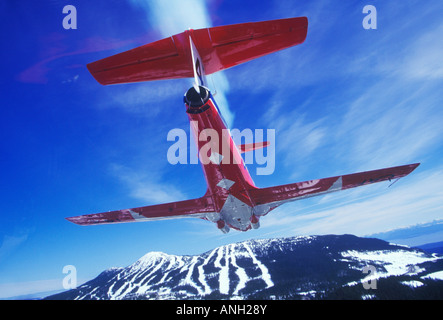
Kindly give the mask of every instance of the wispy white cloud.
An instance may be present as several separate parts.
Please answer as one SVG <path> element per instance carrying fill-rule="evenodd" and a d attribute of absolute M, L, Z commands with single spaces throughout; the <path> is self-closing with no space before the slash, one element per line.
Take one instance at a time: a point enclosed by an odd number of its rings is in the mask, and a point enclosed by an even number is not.
<path fill-rule="evenodd" d="M 442 219 L 424 223 L 420 223 L 404 227 L 401 227 L 379 233 L 372 234 L 368 234 L 367 236 L 381 239 L 395 243 L 399 243 L 408 245 L 413 246 L 430 243 L 436 242 L 440 242 L 443 237 L 443 220 Z"/>
<path fill-rule="evenodd" d="M 408 54 L 406 54 L 402 64 L 407 67 L 400 69 L 399 76 L 403 75 L 410 79 L 415 79 L 419 81 L 424 80 L 443 80 L 443 59 L 441 58 L 443 54 L 443 42 L 438 40 L 443 34 L 443 23 L 438 26 L 429 30 L 418 38 L 417 40 L 410 43 Z"/>
<path fill-rule="evenodd" d="M 367 42 L 359 34 L 340 38 L 344 43 L 333 43 L 331 37 L 335 31 L 332 24 L 337 19 L 329 19 L 330 11 L 324 10 L 311 19 L 307 41 L 302 46 L 250 62 L 247 67 L 237 67 L 225 72 L 232 75 L 231 86 L 253 94 L 268 93 L 262 104 L 270 106 L 261 120 L 267 127 L 276 129 L 277 158 L 282 160 L 292 178 L 306 171 L 314 172 L 320 160 L 324 167 L 331 167 L 330 175 L 349 173 L 426 160 L 431 152 L 443 145 L 442 113 L 440 106 L 441 94 L 437 84 L 441 79 L 441 44 L 437 40 L 443 27 L 431 28 L 407 42 L 402 37 L 414 24 L 402 24 L 401 28 L 377 30 L 379 37 L 372 37 L 373 42 Z M 412 224 L 434 219 L 441 207 L 436 190 L 443 190 L 443 172 L 428 170 L 414 179 L 416 172 L 391 188 L 372 186 L 312 200 L 285 205 L 265 218 L 262 225 L 266 232 L 277 227 L 289 227 L 290 231 L 300 234 L 335 233 L 353 233 L 363 235 L 404 224 Z M 188 14 L 172 12 L 162 1 L 144 1 L 136 4 L 145 8 L 152 27 L 158 26 L 165 37 L 186 29 L 210 26 L 210 20 L 201 18 L 207 15 L 206 9 Z M 324 96 L 308 97 L 305 93 L 297 105 L 288 105 L 287 95 L 308 88 L 315 93 L 320 92 Z M 225 76 L 221 74 L 219 97 L 215 97 L 223 107 L 229 85 Z M 160 21 L 166 9 L 173 22 Z M 322 21 L 328 21 L 330 28 L 315 26 Z M 143 190 L 145 184 L 136 182 L 134 190 Z M 193 5 L 206 7 L 204 1 L 192 1 Z M 311 88 L 325 86 L 331 89 L 315 91 Z M 168 198 L 161 191 L 155 199 Z M 325 113 L 318 104 L 326 102 Z M 197 12 L 202 12 L 196 20 L 191 18 Z M 138 191 L 132 193 L 143 199 Z M 309 16 L 309 10 L 300 14 Z M 186 25 L 191 20 L 196 25 Z M 360 23 L 354 28 L 362 28 Z M 153 187 L 150 181 L 146 186 Z"/>
<path fill-rule="evenodd" d="M 48 292 L 59 290 L 63 290 L 62 279 L 53 279 L 51 280 L 42 280 L 26 282 L 17 282 L 4 284 L 0 284 L 0 299 L 22 296 L 23 295 L 30 295 L 39 293 Z"/>
<path fill-rule="evenodd" d="M 276 135 L 279 138 L 276 144 L 277 151 L 284 160 L 283 162 L 285 166 L 290 167 L 296 164 L 298 168 L 303 163 L 309 160 L 328 138 L 326 137 L 327 133 L 327 128 L 324 124 L 325 119 L 321 118 L 314 120 L 307 120 L 306 114 L 300 114 L 297 110 L 293 111 L 285 110 L 284 112 L 280 112 L 269 122 L 269 126 L 276 130 Z M 297 174 L 295 170 L 290 178 L 294 178 Z"/>
<path fill-rule="evenodd" d="M 253 62 L 246 68 L 238 71 L 238 86 L 243 89 L 269 92 L 267 100 L 262 103 L 272 106 L 262 120 L 268 127 L 276 129 L 277 160 L 281 158 L 294 177 L 310 168 L 306 160 L 316 165 L 321 157 L 325 166 L 339 164 L 344 169 L 349 168 L 353 171 L 374 169 L 384 166 L 398 165 L 412 161 L 421 161 L 428 157 L 429 152 L 438 148 L 443 142 L 443 134 L 441 100 L 441 76 L 443 47 L 439 38 L 443 32 L 442 24 L 430 23 L 430 27 L 421 32 L 414 31 L 418 22 L 428 18 L 432 10 L 425 10 L 403 25 L 400 20 L 370 34 L 362 30 L 349 33 L 349 37 L 337 39 L 347 43 L 337 43 L 331 38 L 338 27 L 320 30 L 315 28 L 315 20 L 311 21 L 306 42 L 298 47 L 265 58 L 253 68 Z M 302 98 L 290 104 L 280 97 L 287 97 L 292 92 L 300 92 Z M 305 87 L 317 97 L 308 96 L 303 92 Z M 328 15 L 327 22 L 331 13 L 325 11 L 315 16 Z M 404 40 L 405 32 L 409 38 Z"/>
<path fill-rule="evenodd" d="M 182 106 L 182 98 L 183 92 L 179 88 L 186 88 L 185 80 L 179 79 L 174 80 L 167 80 L 155 82 L 126 84 L 115 86 L 110 90 L 102 91 L 100 97 L 95 106 L 100 109 L 104 110 L 112 108 L 117 108 L 126 112 L 147 118 L 155 119 L 157 117 L 163 117 L 167 115 L 168 110 L 163 106 L 172 106 L 178 110 L 185 110 Z"/>
<path fill-rule="evenodd" d="M 422 161 L 422 166 L 387 190 L 387 184 L 369 186 L 284 205 L 263 218 L 262 231 L 269 235 L 295 234 L 351 233 L 362 235 L 434 220 L 440 218 L 442 209 L 443 171 L 442 167 L 432 168 L 443 145 L 443 112 L 441 107 L 442 61 L 443 47 L 439 39 L 443 31 L 441 22 L 432 21 L 436 16 L 431 9 L 419 13 L 407 22 L 409 16 L 402 16 L 389 26 L 385 25 L 373 33 L 351 32 L 348 38 L 341 37 L 339 41 L 347 41 L 342 44 L 332 43 L 330 34 L 337 29 L 322 30 L 321 34 L 310 26 L 307 41 L 298 49 L 290 49 L 273 57 L 263 58 L 264 72 L 256 64 L 255 68 L 239 70 L 238 85 L 245 90 L 265 91 L 269 94 L 263 103 L 269 105 L 268 112 L 261 119 L 268 127 L 278 129 L 276 133 L 277 159 L 286 166 L 286 170 L 292 178 L 314 172 L 313 178 L 321 178 L 320 171 L 330 175 L 343 174 Z M 300 91 L 302 98 L 298 98 L 298 105 L 288 105 L 287 96 Z M 414 30 L 426 20 L 430 26 Z M 311 48 L 314 43 L 309 43 L 310 36 L 319 48 Z M 309 96 L 303 92 L 304 87 L 314 94 Z M 317 15 L 330 15 L 329 11 Z"/>
<path fill-rule="evenodd" d="M 194 29 L 207 28 L 212 26 L 212 22 L 207 7 L 206 1 L 202 0 L 174 0 L 170 1 L 158 0 L 132 0 L 133 5 L 145 11 L 147 19 L 151 28 L 159 31 L 163 37 L 168 37 L 182 32 L 189 29 Z M 233 126 L 234 114 L 230 109 L 226 95 L 229 93 L 229 83 L 223 71 L 208 77 L 213 80 L 209 82 L 210 89 L 217 91 L 216 101 L 229 127 Z M 215 88 L 211 88 L 212 84 Z M 152 97 L 156 97 L 154 94 Z"/>
<path fill-rule="evenodd" d="M 374 86 L 364 89 L 364 93 L 350 102 L 348 111 L 344 114 L 335 131 L 335 139 L 343 143 L 337 150 L 337 156 L 348 159 L 350 164 L 359 164 L 358 169 L 362 169 L 362 166 L 374 168 L 380 165 L 390 166 L 409 161 L 420 161 L 425 158 L 428 151 L 433 149 L 442 143 L 443 128 L 440 124 L 443 114 L 439 107 L 438 97 L 435 93 L 433 85 L 406 84 L 402 82 L 392 82 L 388 80 L 383 80 Z"/>
<path fill-rule="evenodd" d="M 154 0 L 131 0 L 133 5 L 140 8 L 145 11 L 151 28 L 155 28 L 161 33 L 163 37 L 168 37 L 191 28 L 194 29 L 211 27 L 211 22 L 205 1 L 201 0 L 174 0 L 170 1 Z"/>
<path fill-rule="evenodd" d="M 186 199 L 182 192 L 173 185 L 168 183 L 162 182 L 160 170 L 135 170 L 125 166 L 116 164 L 111 165 L 111 173 L 117 177 L 120 181 L 124 183 L 129 191 L 130 196 L 147 203 L 145 205 L 171 202 Z"/>
<path fill-rule="evenodd" d="M 101 99 L 99 107 L 104 108 L 117 107 L 131 113 L 148 118 L 152 121 L 158 117 L 167 117 L 176 113 L 169 110 L 165 110 L 165 106 L 171 104 L 171 101 L 181 101 L 182 93 L 179 88 L 187 89 L 187 81 L 189 87 L 194 79 L 168 80 L 163 81 L 115 86 L 106 93 L 107 99 Z M 205 1 L 201 0 L 173 1 L 151 0 L 131 1 L 132 5 L 142 10 L 146 16 L 147 28 L 154 29 L 158 31 L 162 37 L 168 37 L 186 30 L 190 28 L 194 29 L 211 27 L 212 25 Z M 149 156 L 145 154 L 147 158 L 144 166 L 136 163 L 127 164 L 114 163 L 110 165 L 110 172 L 128 187 L 130 196 L 149 204 L 169 202 L 186 199 L 186 196 L 175 186 L 166 182 L 163 175 L 168 170 L 164 170 L 165 161 L 160 164 L 149 160 Z M 230 110 L 226 95 L 230 89 L 228 80 L 223 72 L 208 77 L 210 89 L 216 93 L 215 97 L 223 115 L 229 126 L 233 125 L 234 115 Z M 154 141 L 150 141 L 148 149 L 150 153 L 160 153 L 152 149 Z M 156 143 L 162 144 L 160 139 L 155 139 Z M 144 152 L 138 151 L 139 155 Z M 179 110 L 184 112 L 184 108 Z"/>
<path fill-rule="evenodd" d="M 4 235 L 2 241 L 2 243 L 0 247 L 0 262 L 3 260 L 11 253 L 23 243 L 27 240 L 28 236 L 27 234 L 23 234 L 19 235 Z"/>
<path fill-rule="evenodd" d="M 27 299 L 32 298 L 41 298 L 62 291 L 66 291 L 63 287 L 63 278 L 58 279 L 39 280 L 24 282 L 4 283 L 0 284 L 0 299 L 5 299 L 10 298 L 19 297 Z M 88 280 L 82 279 L 78 279 L 77 284 L 78 286 L 86 282 Z"/>

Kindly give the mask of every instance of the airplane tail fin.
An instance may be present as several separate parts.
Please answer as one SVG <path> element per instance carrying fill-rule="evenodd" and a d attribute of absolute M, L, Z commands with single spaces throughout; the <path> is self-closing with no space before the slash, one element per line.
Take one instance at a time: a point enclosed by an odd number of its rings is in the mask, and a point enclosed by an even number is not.
<path fill-rule="evenodd" d="M 303 43 L 307 34 L 308 21 L 306 17 L 291 18 L 238 24 L 191 30 L 151 43 L 87 64 L 88 69 L 97 81 L 104 85 L 178 78 L 193 78 L 198 72 L 196 68 L 196 61 L 201 60 L 203 72 L 208 75 L 283 49 Z M 197 52 L 199 59 L 194 58 Z"/>

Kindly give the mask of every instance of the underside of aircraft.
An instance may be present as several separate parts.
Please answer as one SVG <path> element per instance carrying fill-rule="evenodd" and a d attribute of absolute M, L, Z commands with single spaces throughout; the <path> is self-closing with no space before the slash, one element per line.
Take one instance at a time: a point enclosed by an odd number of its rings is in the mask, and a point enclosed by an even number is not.
<path fill-rule="evenodd" d="M 293 18 L 237 24 L 186 31 L 158 41 L 88 64 L 88 69 L 99 83 L 105 85 L 179 78 L 194 78 L 194 85 L 184 94 L 184 105 L 196 138 L 206 134 L 205 129 L 211 129 L 212 135 L 206 139 L 195 139 L 207 184 L 207 191 L 202 197 L 194 199 L 121 210 L 71 217 L 65 219 L 80 225 L 89 225 L 145 221 L 188 217 L 201 218 L 215 223 L 222 232 L 227 233 L 231 228 L 241 231 L 260 228 L 260 218 L 279 206 L 285 203 L 384 181 L 392 181 L 408 175 L 417 167 L 419 163 L 306 181 L 258 189 L 245 166 L 241 153 L 269 146 L 268 142 L 255 143 L 237 146 L 230 135 L 225 134 L 227 128 L 214 98 L 207 85 L 205 76 L 237 65 L 265 55 L 303 43 L 307 35 L 308 21 L 306 17 Z"/>

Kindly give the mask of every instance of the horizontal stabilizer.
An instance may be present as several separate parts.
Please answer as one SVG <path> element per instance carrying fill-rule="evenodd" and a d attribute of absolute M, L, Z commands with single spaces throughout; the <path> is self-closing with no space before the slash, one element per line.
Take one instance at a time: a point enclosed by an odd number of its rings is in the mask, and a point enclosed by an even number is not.
<path fill-rule="evenodd" d="M 104 85 L 165 79 L 188 78 L 194 77 L 193 58 L 191 52 L 191 47 L 193 43 L 201 58 L 206 75 L 210 74 L 245 62 L 304 42 L 307 34 L 308 21 L 306 17 L 299 17 L 258 22 L 245 23 L 192 30 L 188 30 L 182 33 L 117 54 L 86 65 L 91 73 L 98 82 Z"/>

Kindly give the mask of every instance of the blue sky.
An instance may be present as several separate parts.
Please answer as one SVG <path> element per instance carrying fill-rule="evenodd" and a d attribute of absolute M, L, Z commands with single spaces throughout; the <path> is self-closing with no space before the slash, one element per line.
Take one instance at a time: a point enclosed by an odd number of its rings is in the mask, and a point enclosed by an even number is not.
<path fill-rule="evenodd" d="M 0 228 L 0 298 L 61 287 L 64 265 L 75 265 L 80 282 L 94 277 L 105 268 L 128 265 L 149 251 L 161 251 L 172 254 L 198 254 L 220 245 L 247 239 L 301 235 L 350 233 L 362 236 L 399 229 L 406 230 L 425 224 L 426 234 L 397 240 L 414 244 L 443 240 L 441 228 L 427 228 L 431 225 L 441 226 L 443 208 L 443 107 L 443 25 L 440 15 L 443 5 L 441 1 L 353 1 L 259 1 L 203 0 L 183 1 L 7 1 L 0 2 L 0 22 L 3 44 L 1 52 L 1 130 L 2 186 Z M 388 188 L 388 184 L 375 185 L 288 204 L 277 209 L 261 220 L 262 229 L 222 235 L 213 224 L 200 220 L 186 219 L 130 224 L 82 227 L 66 222 L 65 217 L 199 197 L 207 190 L 200 164 L 170 166 L 165 155 L 172 143 L 167 141 L 168 130 L 180 128 L 190 131 L 181 96 L 193 82 L 189 79 L 103 87 L 95 81 L 85 67 L 86 63 L 192 28 L 283 18 L 307 15 L 309 22 L 308 36 L 304 44 L 219 73 L 210 81 L 217 92 L 216 99 L 232 128 L 276 129 L 276 170 L 271 176 L 256 176 L 254 164 L 249 169 L 257 186 L 263 187 L 417 162 L 423 163 L 414 173 Z M 64 30 L 62 8 L 69 3 L 77 8 L 78 30 Z M 377 30 L 364 30 L 362 8 L 368 4 L 377 7 Z"/>

